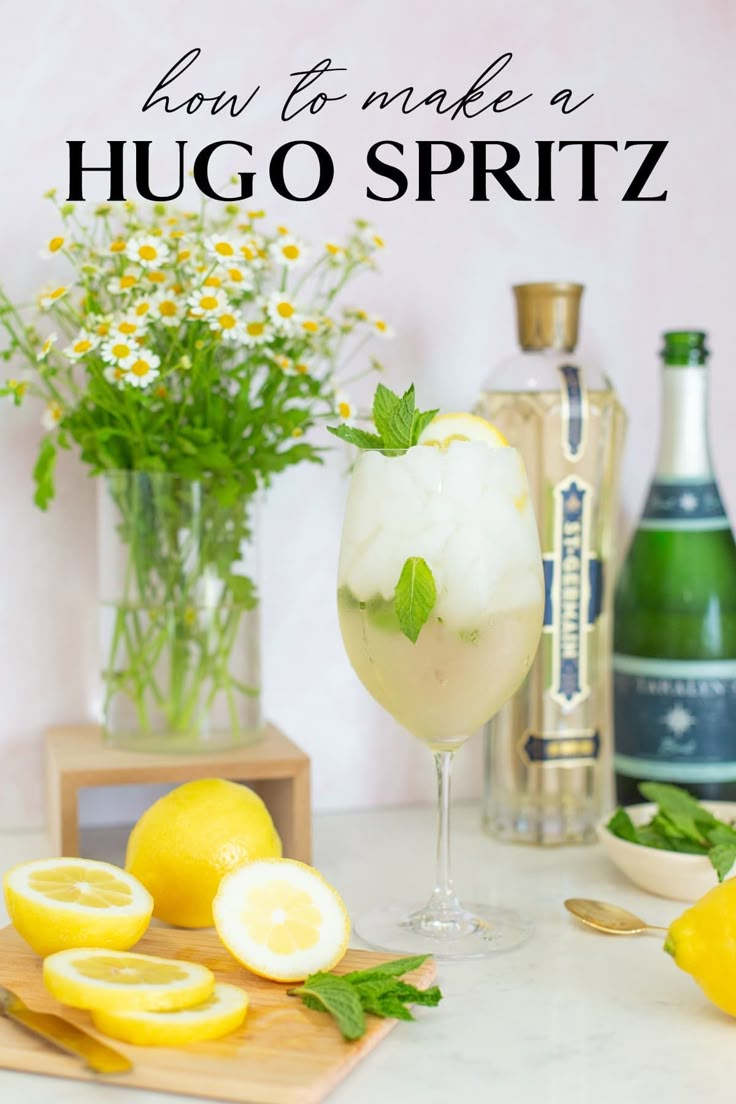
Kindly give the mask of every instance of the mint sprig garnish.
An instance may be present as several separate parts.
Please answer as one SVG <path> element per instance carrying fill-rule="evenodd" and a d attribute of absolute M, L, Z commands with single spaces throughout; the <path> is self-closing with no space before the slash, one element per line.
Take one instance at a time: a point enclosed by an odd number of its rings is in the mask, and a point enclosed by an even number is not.
<path fill-rule="evenodd" d="M 425 560 L 420 557 L 410 557 L 405 562 L 395 590 L 394 605 L 402 632 L 414 644 L 422 628 L 428 619 L 435 605 L 437 597 L 436 585 L 431 571 Z"/>
<path fill-rule="evenodd" d="M 428 959 L 426 955 L 395 960 L 379 966 L 342 975 L 319 972 L 309 976 L 301 986 L 288 991 L 289 996 L 299 996 L 308 1008 L 332 1014 L 344 1038 L 350 1041 L 358 1039 L 365 1033 L 367 1013 L 378 1017 L 413 1020 L 409 1005 L 437 1006 L 443 995 L 437 986 L 422 990 L 399 978 L 416 969 Z"/>
<path fill-rule="evenodd" d="M 413 384 L 401 397 L 382 384 L 378 384 L 374 398 L 372 412 L 376 432 L 369 432 L 354 426 L 344 425 L 326 427 L 330 432 L 341 439 L 362 449 L 374 449 L 401 452 L 417 444 L 420 434 L 438 413 L 438 409 L 422 412 L 416 409 L 415 392 Z"/>
<path fill-rule="evenodd" d="M 668 783 L 645 782 L 638 787 L 642 796 L 658 806 L 650 822 L 642 825 L 635 825 L 625 809 L 619 808 L 606 825 L 611 833 L 632 843 L 681 853 L 707 855 L 716 871 L 719 882 L 727 876 L 736 861 L 736 827 L 717 818 L 684 789 Z"/>

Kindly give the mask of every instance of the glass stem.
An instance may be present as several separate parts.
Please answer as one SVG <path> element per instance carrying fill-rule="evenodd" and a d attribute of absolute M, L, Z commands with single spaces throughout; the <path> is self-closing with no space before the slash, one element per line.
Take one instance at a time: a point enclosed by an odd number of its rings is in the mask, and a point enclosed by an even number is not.
<path fill-rule="evenodd" d="M 454 890 L 451 875 L 450 844 L 450 801 L 451 775 L 454 753 L 449 751 L 435 753 L 438 787 L 438 817 L 437 854 L 435 888 L 426 910 L 448 919 L 462 908 Z"/>

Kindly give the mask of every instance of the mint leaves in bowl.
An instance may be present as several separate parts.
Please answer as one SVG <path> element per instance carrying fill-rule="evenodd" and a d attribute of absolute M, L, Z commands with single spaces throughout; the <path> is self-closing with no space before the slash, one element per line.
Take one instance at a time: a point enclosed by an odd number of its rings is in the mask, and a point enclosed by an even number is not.
<path fill-rule="evenodd" d="M 685 790 L 671 784 L 648 782 L 639 786 L 642 796 L 649 799 L 648 803 L 620 808 L 598 827 L 598 835 L 608 855 L 617 867 L 641 888 L 660 896 L 683 901 L 694 901 L 732 873 L 736 859 L 736 802 L 699 802 Z"/>

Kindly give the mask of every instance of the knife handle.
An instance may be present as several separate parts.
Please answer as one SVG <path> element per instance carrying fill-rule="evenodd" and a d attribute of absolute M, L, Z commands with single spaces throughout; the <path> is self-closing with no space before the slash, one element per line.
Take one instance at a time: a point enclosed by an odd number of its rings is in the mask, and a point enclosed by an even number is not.
<path fill-rule="evenodd" d="M 37 1012 L 28 1008 L 17 999 L 5 1005 L 6 1015 L 12 1020 L 33 1033 L 40 1036 L 58 1048 L 79 1058 L 96 1074 L 111 1075 L 129 1072 L 133 1067 L 132 1062 L 118 1051 L 101 1042 L 83 1029 L 55 1014 Z"/>

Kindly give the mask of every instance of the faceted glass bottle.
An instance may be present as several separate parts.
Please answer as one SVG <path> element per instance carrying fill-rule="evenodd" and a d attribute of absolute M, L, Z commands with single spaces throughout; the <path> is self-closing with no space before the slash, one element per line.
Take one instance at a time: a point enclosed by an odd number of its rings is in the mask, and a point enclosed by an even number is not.
<path fill-rule="evenodd" d="M 736 800 L 736 545 L 721 499 L 711 463 L 707 423 L 706 334 L 693 331 L 666 332 L 662 389 L 663 406 L 659 459 L 643 512 L 617 584 L 615 597 L 614 684 L 616 790 L 619 802 L 626 804 L 641 801 L 637 783 L 649 779 L 680 784 L 701 798 Z"/>
<path fill-rule="evenodd" d="M 525 684 L 485 730 L 483 822 L 489 833 L 506 840 L 539 844 L 594 842 L 596 823 L 611 800 L 612 769 L 610 584 L 608 570 L 614 529 L 619 461 L 626 419 L 608 380 L 593 367 L 583 367 L 575 356 L 581 284 L 525 284 L 515 288 L 521 352 L 501 365 L 485 385 L 475 410 L 498 426 L 525 457 L 543 551 L 546 591 L 544 630 L 537 655 Z"/>

